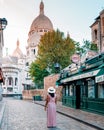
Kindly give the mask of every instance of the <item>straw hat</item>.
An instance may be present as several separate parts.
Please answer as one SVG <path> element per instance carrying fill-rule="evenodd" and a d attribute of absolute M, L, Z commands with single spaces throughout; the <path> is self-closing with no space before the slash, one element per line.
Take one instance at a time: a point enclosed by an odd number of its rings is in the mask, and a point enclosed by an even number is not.
<path fill-rule="evenodd" d="M 48 93 L 55 93 L 55 89 L 53 87 L 49 87 L 48 89 Z"/>

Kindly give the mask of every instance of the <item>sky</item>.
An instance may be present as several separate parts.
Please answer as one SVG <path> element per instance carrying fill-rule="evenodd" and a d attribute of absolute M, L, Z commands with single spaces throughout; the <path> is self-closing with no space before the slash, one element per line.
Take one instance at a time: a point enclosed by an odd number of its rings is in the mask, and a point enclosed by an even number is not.
<path fill-rule="evenodd" d="M 67 35 L 67 31 L 69 33 L 71 38 L 81 44 L 83 43 L 83 40 L 87 40 L 91 41 L 91 31 L 90 24 L 91 26 L 94 22 L 96 17 L 98 17 L 100 12 L 104 9 L 104 0 L 43 0 L 44 4 L 44 13 L 51 21 L 55 30 L 58 29 L 62 32 L 64 32 L 65 37 Z M 41 0 L 0 0 L 0 18 L 6 18 L 8 22 L 8 24 L 3 32 L 4 34 L 4 45 L 3 54 L 5 57 L 6 53 L 6 48 L 8 48 L 8 55 L 11 55 L 16 47 L 16 44 L 18 38 L 20 42 L 20 48 L 24 54 L 26 53 L 26 49 L 28 36 L 28 33 L 30 29 L 30 27 L 33 21 L 39 14 L 39 7 Z"/>

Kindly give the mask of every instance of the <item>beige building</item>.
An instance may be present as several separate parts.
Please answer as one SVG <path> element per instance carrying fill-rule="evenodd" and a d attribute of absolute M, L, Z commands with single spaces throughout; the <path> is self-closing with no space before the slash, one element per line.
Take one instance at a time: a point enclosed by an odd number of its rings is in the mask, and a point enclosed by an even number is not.
<path fill-rule="evenodd" d="M 27 77 L 25 82 L 22 84 L 24 84 L 24 88 L 26 88 L 26 89 L 30 87 L 30 86 L 34 86 L 34 85 L 29 76 L 28 70 L 29 68 L 29 66 L 36 58 L 38 50 L 38 46 L 41 36 L 45 34 L 43 33 L 49 32 L 47 31 L 52 31 L 53 29 L 53 25 L 51 21 L 44 13 L 44 4 L 42 0 L 40 3 L 39 10 L 39 14 L 33 21 L 30 27 L 30 29 L 28 35 L 27 45 L 26 50 L 26 73 L 25 77 Z"/>
<path fill-rule="evenodd" d="M 3 56 L 2 63 L 2 68 L 4 79 L 4 83 L 2 83 L 3 93 L 3 94 L 7 95 L 11 95 L 16 94 L 14 95 L 21 94 L 22 94 L 23 88 L 22 82 L 23 83 L 25 79 L 24 75 L 25 73 L 25 62 L 26 58 L 24 54 L 22 52 L 19 47 L 19 40 L 17 40 L 17 44 L 16 48 L 11 56 L 7 55 L 4 58 Z"/>
<path fill-rule="evenodd" d="M 26 50 L 27 54 L 26 53 L 27 57 L 27 61 L 29 64 L 34 60 L 35 60 L 37 54 L 39 41 L 40 41 L 41 36 L 45 33 L 49 31 L 52 31 L 53 29 L 53 25 L 50 19 L 46 16 L 45 17 L 44 10 L 44 4 L 41 0 L 40 5 L 40 10 L 39 14 L 33 21 L 30 27 L 30 31 L 29 29 L 27 44 L 28 43 Z"/>
<path fill-rule="evenodd" d="M 99 15 L 95 20 L 95 22 L 89 27 L 91 27 L 91 31 L 92 41 L 93 43 L 97 44 L 98 48 L 99 48 L 99 52 L 104 52 L 104 10 L 102 10 Z"/>
<path fill-rule="evenodd" d="M 34 86 L 34 84 L 31 79 L 29 75 L 28 69 L 29 71 L 29 66 L 36 58 L 38 50 L 38 46 L 41 36 L 45 33 L 53 30 L 53 25 L 51 21 L 44 13 L 44 4 L 42 0 L 40 3 L 39 10 L 39 14 L 33 21 L 30 27 L 29 34 L 28 32 L 28 37 L 26 51 L 26 55 L 23 54 L 19 46 L 20 45 L 19 40 L 17 40 L 16 47 L 16 49 L 14 50 L 12 55 L 10 57 L 8 54 L 4 57 L 3 58 L 2 64 L 2 68 L 4 76 L 4 83 L 2 85 L 4 95 L 5 94 L 21 94 L 23 90 L 24 89 L 28 89 L 31 87 L 29 86 Z M 0 48 L 1 50 L 1 46 Z"/>

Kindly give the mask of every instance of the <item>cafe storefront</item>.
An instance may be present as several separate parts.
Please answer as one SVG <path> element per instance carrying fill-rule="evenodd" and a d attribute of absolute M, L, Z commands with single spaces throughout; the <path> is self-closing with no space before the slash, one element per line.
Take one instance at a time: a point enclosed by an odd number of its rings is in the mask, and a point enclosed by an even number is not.
<path fill-rule="evenodd" d="M 77 109 L 80 109 L 96 113 L 103 114 L 104 114 L 104 61 L 104 54 L 100 55 L 99 55 L 91 59 L 85 61 L 84 66 L 80 66 L 80 68 L 77 68 L 75 72 L 74 70 L 74 73 L 68 70 L 67 71 L 63 71 L 60 73 L 60 77 L 58 81 L 63 87 L 62 101 L 63 105 Z"/>

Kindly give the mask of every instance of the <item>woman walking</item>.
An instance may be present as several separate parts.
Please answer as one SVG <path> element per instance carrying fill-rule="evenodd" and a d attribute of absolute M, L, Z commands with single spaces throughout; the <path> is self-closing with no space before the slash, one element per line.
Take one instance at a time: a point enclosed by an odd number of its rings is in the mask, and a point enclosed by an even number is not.
<path fill-rule="evenodd" d="M 55 93 L 55 89 L 53 87 L 49 87 L 51 88 L 48 88 L 48 92 L 45 105 L 45 110 L 47 110 L 47 127 L 56 127 L 56 108 L 57 98 Z"/>

